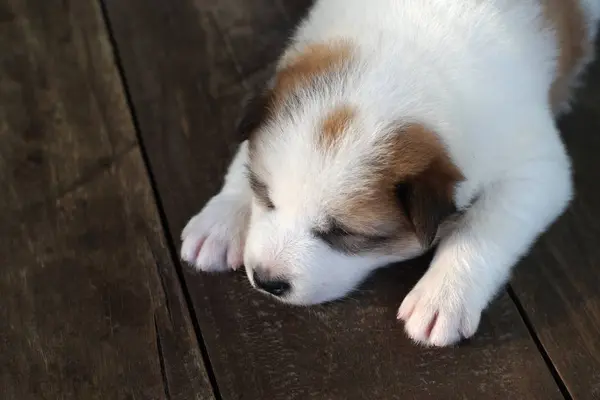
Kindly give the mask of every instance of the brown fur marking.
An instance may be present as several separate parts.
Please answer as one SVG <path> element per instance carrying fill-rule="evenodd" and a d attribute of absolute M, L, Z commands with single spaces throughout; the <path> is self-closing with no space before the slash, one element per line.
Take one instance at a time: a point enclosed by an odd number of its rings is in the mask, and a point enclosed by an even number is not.
<path fill-rule="evenodd" d="M 592 51 L 592 44 L 587 40 L 585 19 L 579 0 L 539 0 L 542 8 L 544 17 L 548 26 L 554 30 L 558 46 L 557 74 L 550 91 L 550 102 L 554 110 L 559 109 L 562 104 L 568 101 L 571 89 L 573 72 L 581 60 Z"/>
<path fill-rule="evenodd" d="M 390 175 L 395 182 L 409 181 L 418 178 L 426 179 L 450 201 L 452 201 L 454 185 L 465 178 L 450 158 L 446 149 L 435 133 L 419 124 L 412 124 L 399 132 L 393 145 L 389 160 L 390 166 Z"/>
<path fill-rule="evenodd" d="M 326 148 L 331 147 L 346 130 L 347 130 L 355 115 L 355 111 L 350 105 L 344 105 L 336 108 L 330 112 L 322 122 L 320 141 L 322 146 Z"/>
<path fill-rule="evenodd" d="M 416 242 L 415 235 L 424 246 L 430 245 L 438 228 L 454 210 L 453 198 L 455 185 L 465 178 L 450 158 L 444 146 L 435 134 L 421 125 L 415 124 L 401 129 L 382 147 L 383 159 L 367 179 L 367 183 L 360 192 L 340 204 L 335 212 L 337 217 L 347 226 L 358 231 L 375 234 L 390 233 L 397 239 L 394 246 L 405 245 Z M 398 184 L 405 184 L 407 192 L 406 202 L 401 202 L 396 194 Z"/>
<path fill-rule="evenodd" d="M 350 60 L 352 53 L 352 48 L 347 42 L 336 42 L 334 43 L 322 43 L 310 45 L 303 49 L 300 53 L 290 56 L 289 61 L 276 73 L 274 90 L 276 97 L 280 98 L 286 94 L 301 86 L 309 83 L 317 76 L 326 74 L 341 68 Z"/>
<path fill-rule="evenodd" d="M 249 104 L 238 129 L 244 136 L 254 139 L 252 133 L 263 124 L 265 120 L 285 109 L 285 101 L 293 91 L 304 86 L 311 85 L 317 78 L 339 70 L 349 63 L 351 58 L 353 49 L 351 45 L 343 40 L 334 42 L 314 44 L 304 47 L 301 51 L 293 53 L 285 57 L 282 65 L 275 74 L 273 87 L 257 96 Z M 324 123 L 323 128 L 330 137 L 334 136 L 333 132 L 346 123 L 344 119 L 350 119 L 352 113 L 349 108 L 344 107 L 331 117 L 331 121 Z"/>
<path fill-rule="evenodd" d="M 255 130 L 268 118 L 286 110 L 290 106 L 295 107 L 294 102 L 286 103 L 292 93 L 299 88 L 309 86 L 314 83 L 316 78 L 325 77 L 340 70 L 350 62 L 352 56 L 353 48 L 347 41 L 337 41 L 328 43 L 321 43 L 309 45 L 298 51 L 285 56 L 280 67 L 275 75 L 273 87 L 264 93 L 248 108 L 240 130 L 247 135 Z M 322 126 L 323 130 L 324 144 L 329 144 L 334 142 L 336 135 L 343 131 L 354 115 L 354 111 L 348 106 L 342 106 L 327 117 Z M 254 136 L 250 135 L 250 142 L 253 148 Z"/>

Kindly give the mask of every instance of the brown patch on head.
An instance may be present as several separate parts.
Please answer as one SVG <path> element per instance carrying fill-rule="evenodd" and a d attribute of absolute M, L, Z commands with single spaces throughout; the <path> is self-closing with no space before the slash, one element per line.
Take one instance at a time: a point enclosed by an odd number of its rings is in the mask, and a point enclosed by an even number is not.
<path fill-rule="evenodd" d="M 352 55 L 353 49 L 351 45 L 343 40 L 338 42 L 313 44 L 305 47 L 301 51 L 288 56 L 283 65 L 276 74 L 274 88 L 275 97 L 279 99 L 283 98 L 287 94 L 304 85 L 310 84 L 316 78 L 341 69 L 350 61 Z"/>
<path fill-rule="evenodd" d="M 338 139 L 349 127 L 355 115 L 355 109 L 348 105 L 343 105 L 334 109 L 326 116 L 322 122 L 319 140 L 322 147 L 327 148 L 331 147 Z"/>
<path fill-rule="evenodd" d="M 253 133 L 257 131 L 268 119 L 280 114 L 292 111 L 297 104 L 288 100 L 293 98 L 292 94 L 298 89 L 310 87 L 320 78 L 332 77 L 350 63 L 353 51 L 353 47 L 347 41 L 336 41 L 328 43 L 321 43 L 308 45 L 300 49 L 294 49 L 283 58 L 272 83 L 268 88 L 252 98 L 247 103 L 243 117 L 238 126 L 238 130 L 241 136 L 246 139 L 252 139 Z M 344 124 L 350 120 L 352 113 L 349 107 L 342 107 L 330 116 L 323 126 L 329 137 L 334 137 L 334 131 L 342 128 Z M 327 83 L 326 78 L 318 82 Z M 315 87 L 316 91 L 324 88 Z"/>
<path fill-rule="evenodd" d="M 380 147 L 380 159 L 375 163 L 371 172 L 360 190 L 336 209 L 337 218 L 352 229 L 372 234 L 394 235 L 396 246 L 410 242 L 414 245 L 417 239 L 421 246 L 428 247 L 433 243 L 440 226 L 456 211 L 453 198 L 456 184 L 465 178 L 450 158 L 446 149 L 435 133 L 417 123 L 398 130 Z"/>
<path fill-rule="evenodd" d="M 583 58 L 592 52 L 592 44 L 588 39 L 585 17 L 579 0 L 538 0 L 541 5 L 546 24 L 555 32 L 558 48 L 557 73 L 549 95 L 551 105 L 556 112 L 562 104 L 568 100 L 572 83 L 572 75 Z"/>

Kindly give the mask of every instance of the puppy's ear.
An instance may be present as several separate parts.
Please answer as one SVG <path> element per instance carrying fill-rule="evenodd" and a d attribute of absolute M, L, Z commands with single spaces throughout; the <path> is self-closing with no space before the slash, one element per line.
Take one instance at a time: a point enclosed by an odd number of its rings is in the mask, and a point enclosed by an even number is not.
<path fill-rule="evenodd" d="M 433 243 L 441 223 L 457 211 L 452 196 L 453 189 L 457 177 L 448 174 L 442 169 L 432 165 L 429 169 L 405 181 L 396 184 L 396 195 L 407 217 L 411 221 L 415 232 L 422 245 L 429 247 Z"/>
<path fill-rule="evenodd" d="M 241 140 L 248 140 L 256 130 L 264 123 L 271 113 L 272 103 L 272 92 L 269 90 L 263 90 L 250 96 L 246 99 L 241 118 L 238 122 L 236 129 L 236 131 Z"/>
<path fill-rule="evenodd" d="M 402 144 L 398 154 L 400 161 L 397 166 L 403 173 L 395 176 L 399 178 L 395 186 L 395 193 L 404 213 L 411 223 L 418 238 L 423 246 L 430 247 L 434 241 L 441 223 L 457 211 L 454 202 L 454 192 L 456 184 L 465 179 L 459 170 L 450 159 L 445 149 L 433 133 L 425 130 L 421 127 L 417 128 L 412 127 L 402 132 Z"/>

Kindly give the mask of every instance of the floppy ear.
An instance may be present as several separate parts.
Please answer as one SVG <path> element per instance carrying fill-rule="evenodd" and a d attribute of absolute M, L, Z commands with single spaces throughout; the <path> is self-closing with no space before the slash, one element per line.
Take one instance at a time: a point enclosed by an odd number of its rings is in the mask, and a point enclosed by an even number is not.
<path fill-rule="evenodd" d="M 396 175 L 395 194 L 406 216 L 410 221 L 418 238 L 423 245 L 427 247 L 431 246 L 435 238 L 441 223 L 457 211 L 454 202 L 454 191 L 456 184 L 464 179 L 459 169 L 453 164 L 444 147 L 433 132 L 427 130 L 421 126 L 412 126 L 403 130 L 397 143 L 396 154 Z"/>
<path fill-rule="evenodd" d="M 426 170 L 407 180 L 396 184 L 396 195 L 407 217 L 411 222 L 415 232 L 420 242 L 427 247 L 431 246 L 435 238 L 441 223 L 457 211 L 452 197 L 454 185 L 457 181 L 456 176 L 435 165 L 431 165 Z"/>
<path fill-rule="evenodd" d="M 247 140 L 264 122 L 270 116 L 271 110 L 272 94 L 270 90 L 263 90 L 247 98 L 243 110 L 242 115 L 237 125 L 236 130 L 239 137 L 243 140 Z"/>

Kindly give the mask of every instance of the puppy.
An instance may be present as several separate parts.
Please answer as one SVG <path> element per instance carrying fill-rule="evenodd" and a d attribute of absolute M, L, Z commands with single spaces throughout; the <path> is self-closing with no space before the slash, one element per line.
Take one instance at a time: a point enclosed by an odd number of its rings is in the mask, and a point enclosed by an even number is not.
<path fill-rule="evenodd" d="M 345 296 L 376 268 L 418 256 L 437 244 L 436 254 L 427 272 L 403 301 L 398 314 L 411 338 L 426 345 L 445 346 L 475 334 L 484 308 L 507 280 L 512 267 L 540 235 L 565 209 L 572 195 L 570 164 L 555 123 L 556 115 L 568 109 L 570 93 L 592 55 L 596 25 L 600 15 L 600 0 L 318 0 L 296 31 L 266 89 L 250 103 L 239 129 L 244 138 L 225 178 L 224 186 L 183 229 L 182 258 L 202 271 L 223 271 L 244 266 L 251 285 L 288 304 L 309 305 Z"/>

